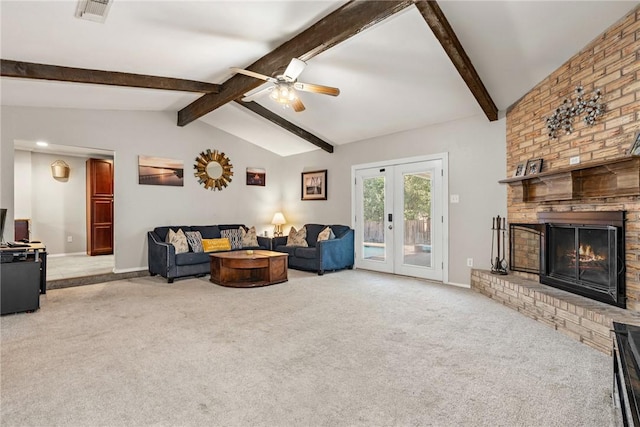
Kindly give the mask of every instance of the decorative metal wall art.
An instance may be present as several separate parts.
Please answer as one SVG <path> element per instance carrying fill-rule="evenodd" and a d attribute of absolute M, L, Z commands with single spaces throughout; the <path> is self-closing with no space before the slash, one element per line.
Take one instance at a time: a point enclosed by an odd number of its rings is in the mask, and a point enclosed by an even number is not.
<path fill-rule="evenodd" d="M 205 189 L 217 190 L 221 191 L 225 187 L 232 181 L 231 176 L 233 176 L 232 165 L 228 157 L 223 153 L 213 150 L 207 149 L 206 152 L 201 152 L 199 156 L 195 158 L 196 164 L 193 165 L 196 170 L 193 176 L 197 177 L 200 184 L 204 185 Z"/>
<path fill-rule="evenodd" d="M 593 92 L 590 99 L 585 99 L 583 94 L 584 90 L 582 86 L 577 86 L 575 92 L 577 97 L 574 105 L 571 100 L 565 99 L 552 115 L 546 119 L 546 125 L 548 130 L 548 134 L 551 139 L 557 138 L 557 131 L 563 131 L 569 134 L 573 132 L 573 124 L 574 118 L 584 113 L 583 121 L 589 126 L 594 125 L 597 118 L 603 114 L 605 110 L 605 105 L 599 102 L 602 92 L 598 89 Z"/>

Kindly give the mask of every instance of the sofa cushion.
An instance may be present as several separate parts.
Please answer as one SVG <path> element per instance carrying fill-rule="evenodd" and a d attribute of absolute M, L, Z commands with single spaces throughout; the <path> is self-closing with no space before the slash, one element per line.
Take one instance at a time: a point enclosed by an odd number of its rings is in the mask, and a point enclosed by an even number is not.
<path fill-rule="evenodd" d="M 315 247 L 297 247 L 299 248 L 295 248 L 295 257 L 307 259 L 315 259 L 316 257 L 317 251 Z"/>
<path fill-rule="evenodd" d="M 280 252 L 286 253 L 290 256 L 294 256 L 295 252 L 295 250 L 299 247 L 294 246 L 290 246 L 280 245 L 275 248 L 275 251 Z"/>
<path fill-rule="evenodd" d="M 222 225 L 218 225 L 218 226 L 221 231 L 223 230 L 236 229 L 241 228 L 241 227 L 246 229 L 246 227 L 242 224 L 220 224 Z"/>
<path fill-rule="evenodd" d="M 186 237 L 182 229 L 178 229 L 175 233 L 171 228 L 167 235 L 166 242 L 172 244 L 175 248 L 175 253 L 178 254 L 189 252 L 189 248 Z"/>
<path fill-rule="evenodd" d="M 209 225 L 205 226 L 192 226 L 191 229 L 193 231 L 199 231 L 203 239 L 210 239 L 221 238 L 220 231 L 219 227 L 215 225 Z"/>
<path fill-rule="evenodd" d="M 161 226 L 163 227 L 158 227 L 154 228 L 154 231 L 161 241 L 166 242 L 167 240 L 167 235 L 170 229 L 176 232 L 180 229 L 184 231 L 191 231 L 191 228 L 188 226 Z"/>
<path fill-rule="evenodd" d="M 241 232 L 242 248 L 250 248 L 259 247 L 255 226 L 253 226 L 246 232 L 244 228 L 240 228 Z"/>
<path fill-rule="evenodd" d="M 230 242 L 232 251 L 233 250 L 242 248 L 242 232 L 243 228 L 237 228 L 235 229 L 222 229 L 221 234 L 222 238 L 228 238 Z"/>
<path fill-rule="evenodd" d="M 318 240 L 318 236 L 323 229 L 326 228 L 326 225 L 316 224 L 306 224 L 305 227 L 307 230 L 306 242 L 307 241 L 309 247 L 315 247 Z"/>
<path fill-rule="evenodd" d="M 288 235 L 286 246 L 298 246 L 305 247 L 309 246 L 306 239 L 307 235 L 307 231 L 305 227 L 298 231 L 292 226 Z"/>
<path fill-rule="evenodd" d="M 199 231 L 187 231 L 183 234 L 185 234 L 191 252 L 203 252 L 202 237 Z"/>
<path fill-rule="evenodd" d="M 203 248 L 204 252 L 227 251 L 231 251 L 231 246 L 230 242 L 228 238 L 219 238 L 217 239 L 203 239 Z"/>
<path fill-rule="evenodd" d="M 181 253 L 176 255 L 176 265 L 180 266 L 207 263 L 209 262 L 209 254 L 202 252 L 188 252 L 186 253 Z"/>

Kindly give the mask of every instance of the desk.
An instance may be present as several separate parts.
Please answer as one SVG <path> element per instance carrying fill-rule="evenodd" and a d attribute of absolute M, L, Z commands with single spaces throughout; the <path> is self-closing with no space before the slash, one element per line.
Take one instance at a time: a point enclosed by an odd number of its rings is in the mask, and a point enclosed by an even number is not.
<path fill-rule="evenodd" d="M 0 314 L 16 313 L 26 311 L 36 311 L 39 307 L 39 295 L 46 292 L 46 247 L 41 244 L 31 244 L 27 247 L 19 248 L 0 248 L 0 253 L 2 262 L 0 268 L 0 280 L 2 284 L 0 291 Z"/>

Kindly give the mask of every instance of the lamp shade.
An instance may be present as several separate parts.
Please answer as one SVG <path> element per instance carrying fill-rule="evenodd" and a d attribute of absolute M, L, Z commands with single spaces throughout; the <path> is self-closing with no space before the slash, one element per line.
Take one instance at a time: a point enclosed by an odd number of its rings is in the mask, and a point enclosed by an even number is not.
<path fill-rule="evenodd" d="M 280 212 L 276 212 L 278 213 L 275 213 L 271 224 L 276 225 L 281 225 L 286 224 L 286 221 L 284 215 Z"/>

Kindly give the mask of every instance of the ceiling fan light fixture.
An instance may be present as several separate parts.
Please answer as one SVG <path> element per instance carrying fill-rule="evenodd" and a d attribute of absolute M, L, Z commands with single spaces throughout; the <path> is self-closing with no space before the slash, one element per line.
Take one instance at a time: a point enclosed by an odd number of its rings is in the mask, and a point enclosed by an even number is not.
<path fill-rule="evenodd" d="M 271 93 L 270 97 L 279 103 L 287 105 L 294 101 L 298 97 L 294 89 L 288 86 L 282 85 L 277 85 Z"/>

